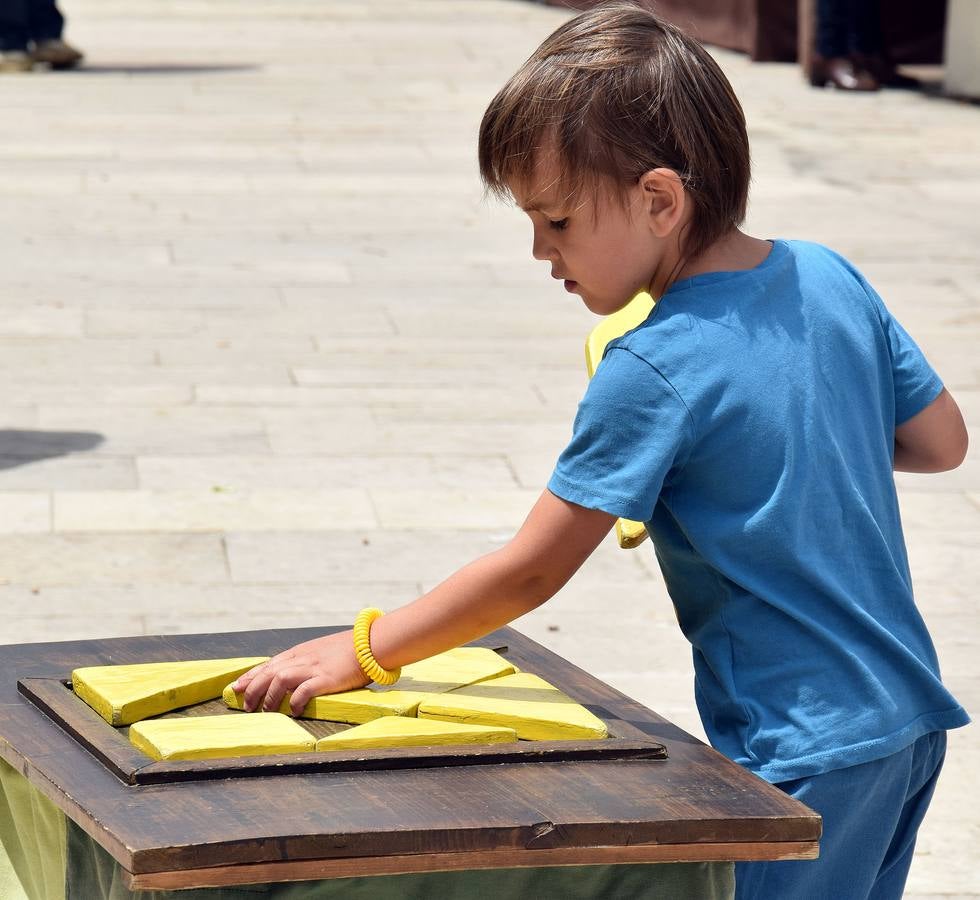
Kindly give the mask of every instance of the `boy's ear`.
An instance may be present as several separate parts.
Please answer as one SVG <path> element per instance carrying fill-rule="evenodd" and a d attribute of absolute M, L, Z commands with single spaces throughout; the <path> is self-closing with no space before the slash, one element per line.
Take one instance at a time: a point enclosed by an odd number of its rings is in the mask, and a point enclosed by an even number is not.
<path fill-rule="evenodd" d="M 646 172 L 639 178 L 639 186 L 642 190 L 643 206 L 651 228 L 658 237 L 663 238 L 670 234 L 682 220 L 686 205 L 686 193 L 680 178 L 675 171 L 667 168 L 657 168 Z"/>

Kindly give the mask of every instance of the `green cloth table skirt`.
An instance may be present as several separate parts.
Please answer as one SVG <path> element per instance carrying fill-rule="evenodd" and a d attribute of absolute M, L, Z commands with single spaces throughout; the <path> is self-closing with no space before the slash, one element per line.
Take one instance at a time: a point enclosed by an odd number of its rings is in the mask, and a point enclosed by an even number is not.
<path fill-rule="evenodd" d="M 174 891 L 129 891 L 123 884 L 120 868 L 110 855 L 6 763 L 0 760 L 0 899 L 8 900 L 257 900 L 414 900 L 460 900 L 492 897 L 496 900 L 612 900 L 730 900 L 734 895 L 733 863 L 670 863 L 637 865 L 552 867 L 464 871 L 349 878 Z"/>

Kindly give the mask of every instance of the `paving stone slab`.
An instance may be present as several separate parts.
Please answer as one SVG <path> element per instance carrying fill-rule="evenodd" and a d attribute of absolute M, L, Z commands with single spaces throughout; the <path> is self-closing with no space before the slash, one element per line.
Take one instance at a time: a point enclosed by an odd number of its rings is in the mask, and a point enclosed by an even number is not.
<path fill-rule="evenodd" d="M 0 545 L 0 583 L 24 584 L 33 586 L 56 585 L 209 582 L 224 581 L 228 576 L 223 543 L 220 536 L 204 534 L 156 534 L 122 535 L 111 533 L 69 534 L 6 535 Z"/>
<path fill-rule="evenodd" d="M 302 529 L 310 531 L 328 531 L 350 528 L 375 528 L 377 520 L 375 509 L 367 490 L 351 488 L 322 491 L 261 489 L 245 490 L 216 485 L 210 489 L 157 491 L 57 491 L 52 496 L 53 531 L 62 532 L 165 532 L 276 531 Z"/>
<path fill-rule="evenodd" d="M 0 534 L 46 533 L 51 531 L 52 525 L 51 498 L 46 492 L 26 492 L 0 491 Z"/>
<path fill-rule="evenodd" d="M 294 383 L 288 365 L 274 362 L 236 365 L 160 366 L 153 359 L 144 365 L 108 364 L 82 365 L 66 363 L 63 359 L 51 365 L 33 364 L 4 372 L 0 388 L 6 398 L 18 402 L 31 391 L 44 389 L 50 392 L 43 395 L 49 406 L 62 405 L 55 401 L 70 398 L 72 389 L 87 390 L 101 389 L 139 392 L 140 388 L 154 390 L 177 385 L 189 388 L 199 383 L 218 384 L 285 386 Z M 100 398 L 112 406 L 118 395 L 108 393 Z M 190 392 L 186 391 L 172 396 L 190 397 Z M 97 406 L 101 404 L 90 403 L 84 405 Z"/>
<path fill-rule="evenodd" d="M 500 489 L 513 488 L 515 484 L 513 473 L 506 460 L 499 456 L 478 456 L 472 457 L 356 454 L 349 456 L 244 457 L 223 455 L 183 457 L 136 457 L 135 466 L 141 488 L 153 490 L 204 488 L 323 490 L 346 488 L 352 485 L 370 485 L 372 490 L 403 487 L 407 483 L 421 490 L 457 488 L 461 485 L 479 483 L 486 488 Z M 4 472 L 0 469 L 0 486 L 4 485 Z"/>
<path fill-rule="evenodd" d="M 253 411 L 222 408 L 201 408 L 173 406 L 121 409 L 117 407 L 95 406 L 91 407 L 42 407 L 38 414 L 38 425 L 43 430 L 74 430 L 97 433 L 103 437 L 100 451 L 117 455 L 128 455 L 162 453 L 204 452 L 213 453 L 268 452 L 269 442 L 261 417 Z"/>
<path fill-rule="evenodd" d="M 35 491 L 42 492 L 64 490 L 92 489 L 105 490 L 131 490 L 137 487 L 136 469 L 132 458 L 114 458 L 94 456 L 60 455 L 45 459 L 28 459 L 2 455 L 3 442 L 0 438 L 0 491 Z"/>
<path fill-rule="evenodd" d="M 28 373 L 21 371 L 5 385 L 5 390 L 20 403 L 47 407 L 67 405 L 85 407 L 143 407 L 164 408 L 184 405 L 193 401 L 193 392 L 190 386 L 177 384 L 133 384 L 122 378 L 112 380 L 113 384 L 86 384 L 88 378 L 82 377 L 74 384 L 57 383 L 50 372 L 38 375 L 44 380 L 37 382 L 28 379 Z M 155 369 L 152 378 L 158 373 Z"/>
<path fill-rule="evenodd" d="M 516 531 L 539 496 L 540 490 L 517 491 L 512 486 L 496 490 L 428 488 L 424 489 L 372 489 L 369 494 L 382 529 L 468 529 L 481 530 L 500 528 Z"/>

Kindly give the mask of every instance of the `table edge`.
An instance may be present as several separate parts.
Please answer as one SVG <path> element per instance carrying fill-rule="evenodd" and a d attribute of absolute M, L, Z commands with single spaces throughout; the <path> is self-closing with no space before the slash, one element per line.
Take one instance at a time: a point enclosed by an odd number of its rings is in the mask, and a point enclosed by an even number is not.
<path fill-rule="evenodd" d="M 819 841 L 783 841 L 779 842 L 745 842 L 686 844 L 637 844 L 624 847 L 584 847 L 531 850 L 475 851 L 378 857 L 350 857 L 331 859 L 283 861 L 135 874 L 123 868 L 122 873 L 125 886 L 131 890 L 169 890 L 365 876 L 379 876 L 444 871 L 559 866 L 695 862 L 711 862 L 816 859 L 819 854 Z"/>

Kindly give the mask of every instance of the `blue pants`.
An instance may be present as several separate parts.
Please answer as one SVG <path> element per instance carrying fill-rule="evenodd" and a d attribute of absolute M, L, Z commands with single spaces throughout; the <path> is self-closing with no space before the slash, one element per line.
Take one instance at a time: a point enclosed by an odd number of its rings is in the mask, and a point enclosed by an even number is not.
<path fill-rule="evenodd" d="M 934 732 L 925 735 L 900 752 L 880 760 L 776 785 L 824 817 L 819 860 L 787 861 L 736 864 L 736 900 L 900 900 L 912 858 L 917 831 L 931 799 L 945 755 L 946 732 Z"/>

